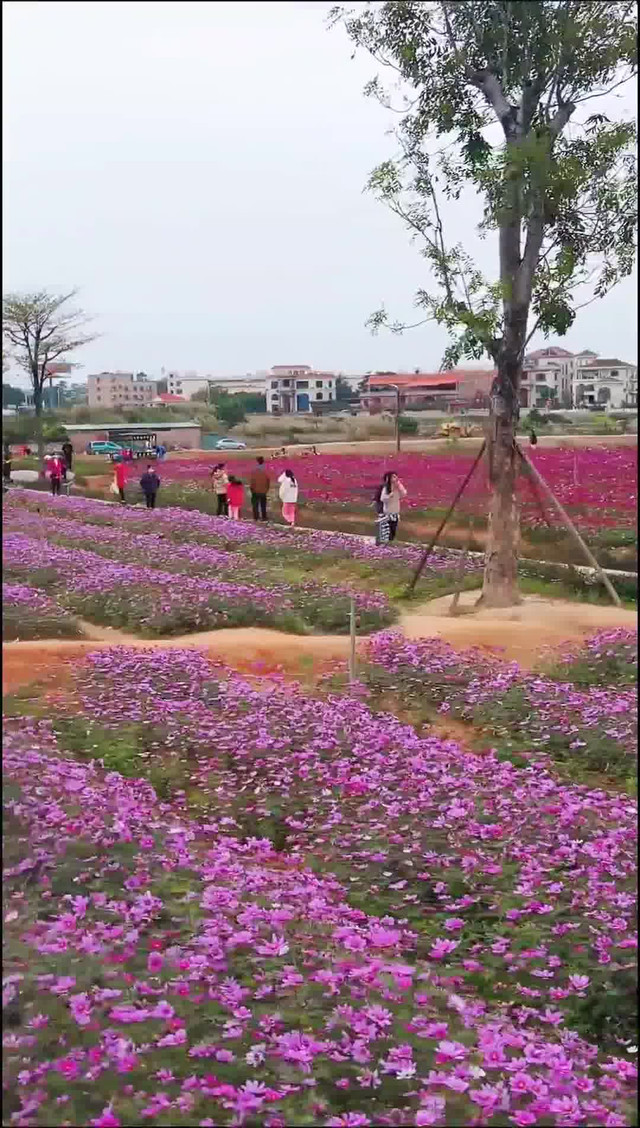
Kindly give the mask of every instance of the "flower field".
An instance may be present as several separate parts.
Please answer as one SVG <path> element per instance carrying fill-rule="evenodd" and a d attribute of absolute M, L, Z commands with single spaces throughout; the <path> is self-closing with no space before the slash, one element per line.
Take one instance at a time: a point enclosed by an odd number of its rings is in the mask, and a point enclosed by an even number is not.
<path fill-rule="evenodd" d="M 24 491 L 5 501 L 3 550 L 5 577 L 23 586 L 42 589 L 67 623 L 73 615 L 95 622 L 126 629 L 150 638 L 232 626 L 261 625 L 301 634 L 315 630 L 336 633 L 348 632 L 350 599 L 354 597 L 362 634 L 392 623 L 397 613 L 387 595 L 405 584 L 421 552 L 416 546 L 380 547 L 340 534 L 293 532 L 247 522 L 235 523 L 188 510 L 167 508 L 149 513 L 77 498 L 53 498 Z M 451 578 L 459 567 L 458 558 L 442 549 L 431 557 L 426 578 Z M 479 572 L 478 563 L 465 559 L 462 566 L 469 575 Z"/>
<path fill-rule="evenodd" d="M 444 453 L 440 455 L 404 452 L 394 456 L 320 454 L 316 457 L 276 459 L 268 463 L 268 469 L 274 481 L 286 466 L 293 465 L 299 481 L 304 511 L 328 508 L 331 512 L 350 511 L 370 514 L 373 495 L 386 469 L 395 469 L 408 489 L 406 509 L 411 514 L 447 509 L 473 461 L 473 456 L 466 453 Z M 527 446 L 527 453 L 583 532 L 597 532 L 604 529 L 634 529 L 637 504 L 637 447 L 613 447 L 532 449 Z M 182 458 L 162 463 L 161 474 L 164 484 L 178 488 L 177 496 L 185 501 L 200 489 L 208 487 L 211 468 L 223 455 L 213 455 L 200 458 Z M 461 502 L 460 512 L 486 518 L 488 490 L 486 466 L 480 466 Z M 524 527 L 537 528 L 541 522 L 539 508 L 527 483 L 521 481 L 520 494 Z M 243 457 L 229 462 L 236 474 L 247 482 L 253 465 L 250 459 Z"/>
<path fill-rule="evenodd" d="M 5 836 L 4 1123 L 14 1125 L 244 1125 L 254 1128 L 461 1125 L 632 1125 L 635 1121 L 635 904 L 636 802 L 612 783 L 573 783 L 558 772 L 546 734 L 562 720 L 551 686 L 571 697 L 568 754 L 578 760 L 603 723 L 620 756 L 632 758 L 628 724 L 637 669 L 635 637 L 620 631 L 598 636 L 577 652 L 562 654 L 544 677 L 545 712 L 527 743 L 525 722 L 541 703 L 535 677 L 482 655 L 455 655 L 443 644 L 409 643 L 390 632 L 372 638 L 362 684 L 349 691 L 310 695 L 281 679 L 242 678 L 193 651 L 107 649 L 91 656 L 55 694 L 31 690 L 8 700 L 5 724 Z M 523 708 L 505 712 L 500 727 L 518 743 L 479 752 L 397 718 L 377 696 L 401 706 L 428 698 L 435 712 L 476 710 L 516 692 Z"/>

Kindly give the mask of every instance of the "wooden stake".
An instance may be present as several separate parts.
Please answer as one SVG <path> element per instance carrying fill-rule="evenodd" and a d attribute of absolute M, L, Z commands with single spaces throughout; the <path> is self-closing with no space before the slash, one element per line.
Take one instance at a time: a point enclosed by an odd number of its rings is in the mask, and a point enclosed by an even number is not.
<path fill-rule="evenodd" d="M 406 590 L 405 596 L 411 595 L 422 572 L 429 556 L 469 482 L 486 449 L 487 443 L 485 439 L 471 467 L 456 494 L 451 505 L 428 546 L 423 553 L 415 572 Z"/>
<path fill-rule="evenodd" d="M 522 460 L 527 466 L 534 479 L 559 515 L 563 523 L 581 550 L 591 566 L 596 572 L 615 605 L 619 607 L 622 606 L 621 600 L 609 579 L 581 536 L 565 510 L 537 469 L 516 442 L 516 448 Z"/>
<path fill-rule="evenodd" d="M 352 598 L 350 602 L 350 645 L 349 674 L 350 682 L 353 683 L 356 679 L 356 619 L 355 600 Z"/>

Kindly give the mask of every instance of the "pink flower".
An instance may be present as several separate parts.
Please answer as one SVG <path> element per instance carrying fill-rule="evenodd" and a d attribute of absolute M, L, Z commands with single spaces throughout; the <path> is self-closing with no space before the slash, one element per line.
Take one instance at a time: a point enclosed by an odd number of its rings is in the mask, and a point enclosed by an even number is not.
<path fill-rule="evenodd" d="M 147 968 L 150 974 L 157 974 L 163 966 L 163 957 L 159 954 L 155 952 L 151 952 L 148 957 L 147 962 Z"/>
<path fill-rule="evenodd" d="M 466 1057 L 468 1053 L 467 1049 L 463 1044 L 453 1041 L 440 1041 L 436 1047 L 437 1063 L 442 1063 L 446 1061 L 453 1061 L 460 1060 Z"/>
<path fill-rule="evenodd" d="M 91 1128 L 120 1128 L 121 1124 L 120 1120 L 113 1112 L 108 1105 L 102 1112 L 99 1117 L 90 1121 Z"/>
<path fill-rule="evenodd" d="M 464 927 L 464 920 L 460 918 L 447 918 L 444 922 L 444 928 L 448 931 L 458 931 Z"/>
<path fill-rule="evenodd" d="M 569 984 L 574 990 L 581 991 L 587 988 L 590 982 L 590 977 L 586 975 L 570 975 L 568 980 Z"/>
<path fill-rule="evenodd" d="M 538 1118 L 534 1113 L 530 1112 L 525 1109 L 514 1113 L 509 1119 L 518 1128 L 528 1128 L 528 1126 L 536 1124 L 538 1122 Z"/>
<path fill-rule="evenodd" d="M 440 959 L 452 953 L 458 946 L 458 942 L 444 939 L 441 939 L 434 942 L 429 952 L 430 956 L 435 959 Z"/>

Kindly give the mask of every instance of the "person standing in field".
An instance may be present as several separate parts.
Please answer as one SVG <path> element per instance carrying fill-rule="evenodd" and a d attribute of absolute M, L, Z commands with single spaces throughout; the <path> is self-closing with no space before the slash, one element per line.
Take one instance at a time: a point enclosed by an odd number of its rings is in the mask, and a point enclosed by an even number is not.
<path fill-rule="evenodd" d="M 213 467 L 211 474 L 213 489 L 217 499 L 217 516 L 228 516 L 228 501 L 227 490 L 229 482 L 224 463 L 220 463 Z"/>
<path fill-rule="evenodd" d="M 158 489 L 160 488 L 160 480 L 158 475 L 152 465 L 148 465 L 140 480 L 140 484 L 145 500 L 147 508 L 151 509 L 155 508 Z"/>
<path fill-rule="evenodd" d="M 400 516 L 401 500 L 407 496 L 407 491 L 395 472 L 389 472 L 385 473 L 377 498 L 381 511 L 381 516 L 388 521 L 389 529 L 389 542 L 393 541 L 396 537 Z"/>
<path fill-rule="evenodd" d="M 53 496 L 60 495 L 62 479 L 66 469 L 63 459 L 59 454 L 54 454 L 49 463 L 49 469 L 51 492 Z"/>
<path fill-rule="evenodd" d="M 296 515 L 296 510 L 298 499 L 298 483 L 292 470 L 287 469 L 278 477 L 279 491 L 279 496 L 282 503 L 282 515 L 284 519 L 291 527 L 295 527 Z"/>
<path fill-rule="evenodd" d="M 263 520 L 267 521 L 267 497 L 270 486 L 270 479 L 266 471 L 264 464 L 264 459 L 261 455 L 256 458 L 257 465 L 250 477 L 250 486 L 253 517 L 255 521 Z"/>
<path fill-rule="evenodd" d="M 125 488 L 128 475 L 128 470 L 126 462 L 122 459 L 116 463 L 115 472 L 115 483 L 121 504 L 126 502 Z"/>
<path fill-rule="evenodd" d="M 227 488 L 227 495 L 229 514 L 230 518 L 235 521 L 239 520 L 240 516 L 240 512 L 244 501 L 244 487 L 242 481 L 231 474 Z"/>
<path fill-rule="evenodd" d="M 73 447 L 70 441 L 67 439 L 62 445 L 62 454 L 64 459 L 67 472 L 71 472 L 73 463 Z"/>

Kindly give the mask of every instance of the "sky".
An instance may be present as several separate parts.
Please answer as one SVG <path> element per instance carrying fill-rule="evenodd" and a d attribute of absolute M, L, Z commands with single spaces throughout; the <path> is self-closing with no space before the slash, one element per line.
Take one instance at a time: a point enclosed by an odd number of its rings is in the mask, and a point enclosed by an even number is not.
<path fill-rule="evenodd" d="M 161 369 L 232 375 L 290 363 L 344 371 L 438 369 L 447 343 L 446 331 L 431 324 L 398 336 L 383 332 L 373 336 L 364 321 L 383 304 L 394 319 L 417 321 L 412 295 L 430 284 L 426 266 L 399 220 L 363 189 L 371 169 L 395 152 L 392 115 L 362 93 L 377 67 L 367 55 L 356 55 L 343 29 L 326 27 L 329 4 L 295 2 L 68 2 L 7 2 L 3 4 L 4 166 L 3 252 L 4 290 L 80 289 L 79 302 L 93 317 L 99 339 L 78 354 L 80 380 L 89 372 L 116 369 L 160 375 Z M 637 362 L 636 277 L 581 313 L 562 345 Z M 480 202 L 470 199 L 444 215 L 456 237 L 472 248 Z M 493 235 L 480 246 L 480 258 L 493 271 L 498 243 Z M 624 91 L 614 106 L 632 116 L 635 91 Z"/>

